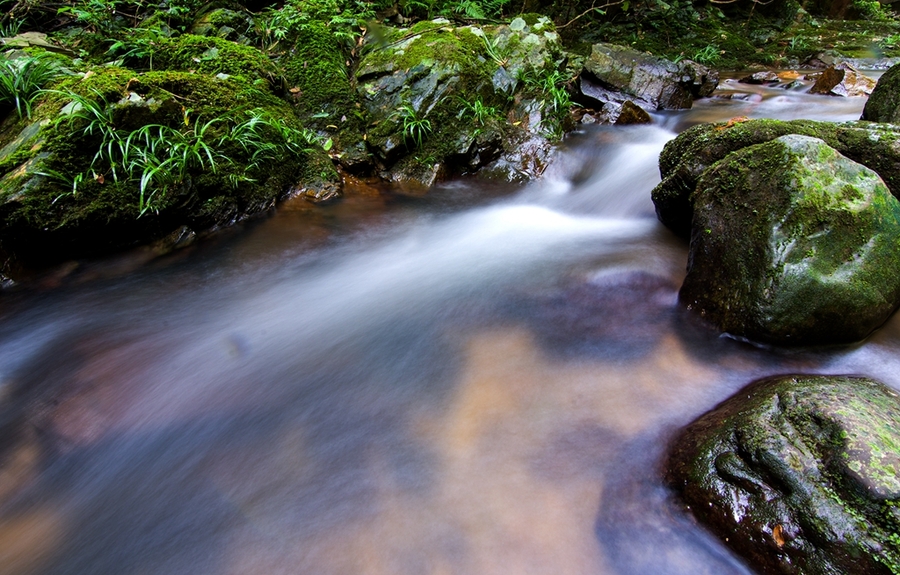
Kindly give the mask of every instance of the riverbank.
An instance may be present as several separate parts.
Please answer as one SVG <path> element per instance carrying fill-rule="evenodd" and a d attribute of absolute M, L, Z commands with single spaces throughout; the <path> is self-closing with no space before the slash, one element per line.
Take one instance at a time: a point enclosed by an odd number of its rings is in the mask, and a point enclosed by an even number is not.
<path fill-rule="evenodd" d="M 502 4 L 390 5 L 304 1 L 275 5 L 177 3 L 160 8 L 141 3 L 102 2 L 55 5 L 13 3 L 3 21 L 5 76 L 14 86 L 5 97 L 5 118 L 0 126 L 0 236 L 5 274 L 16 279 L 25 269 L 159 241 L 162 251 L 188 244 L 196 238 L 271 209 L 277 202 L 299 194 L 314 203 L 338 201 L 347 178 L 398 183 L 422 193 L 439 180 L 470 174 L 522 183 L 540 176 L 551 162 L 556 144 L 579 122 L 649 122 L 648 111 L 686 107 L 715 88 L 715 68 L 794 64 L 830 49 L 859 57 L 861 44 L 880 46 L 878 56 L 892 55 L 891 31 L 900 31 L 886 13 L 866 24 L 818 20 L 804 11 L 781 12 L 699 9 L 687 6 L 614 5 L 607 11 L 546 8 L 549 17 Z M 637 69 L 622 67 L 639 57 L 628 50 L 649 48 L 670 59 L 639 55 L 641 71 L 656 78 L 650 86 L 629 84 Z M 786 37 L 795 38 L 785 52 Z M 836 37 L 824 31 L 842 29 Z M 716 32 L 715 44 L 705 33 Z"/>

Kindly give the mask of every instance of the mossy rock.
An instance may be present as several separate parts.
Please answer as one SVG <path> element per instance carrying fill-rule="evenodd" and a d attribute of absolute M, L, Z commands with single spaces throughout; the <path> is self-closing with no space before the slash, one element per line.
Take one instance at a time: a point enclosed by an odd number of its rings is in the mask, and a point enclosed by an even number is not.
<path fill-rule="evenodd" d="M 900 195 L 900 128 L 894 125 L 863 122 L 832 123 L 807 120 L 788 121 L 761 119 L 743 121 L 737 120 L 713 124 L 703 124 L 690 128 L 666 144 L 658 160 L 662 181 L 651 193 L 659 220 L 677 234 L 686 238 L 690 233 L 693 210 L 691 196 L 706 169 L 732 152 L 790 134 L 804 135 L 821 139 L 847 157 L 877 172 L 895 196 Z"/>
<path fill-rule="evenodd" d="M 754 382 L 685 428 L 672 443 L 667 463 L 667 479 L 686 504 L 686 508 L 735 551 L 746 558 L 753 571 L 770 574 L 829 575 L 844 573 L 875 575 L 900 573 L 900 401 L 897 392 L 872 379 L 843 376 L 790 375 L 773 377 Z"/>
<path fill-rule="evenodd" d="M 900 205 L 875 172 L 845 157 L 818 139 L 790 134 L 731 154 L 703 173 L 694 196 L 694 214 L 688 272 L 680 292 L 680 300 L 723 331 L 750 340 L 786 345 L 807 345 L 858 342 L 885 321 L 900 300 Z"/>
<path fill-rule="evenodd" d="M 892 67 L 880 77 L 865 106 L 861 119 L 876 122 L 900 123 L 900 64 Z"/>
<path fill-rule="evenodd" d="M 351 83 L 351 75 L 347 65 L 351 58 L 344 46 L 324 22 L 311 21 L 304 26 L 293 40 L 291 48 L 278 58 L 278 64 L 283 67 L 288 92 L 287 96 L 307 125 L 332 138 L 336 149 L 349 167 L 355 168 L 368 162 L 362 135 L 366 129 L 358 95 Z"/>
<path fill-rule="evenodd" d="M 223 226 L 269 208 L 290 189 L 320 188 L 339 180 L 331 161 L 323 149 L 310 146 L 309 152 L 254 163 L 239 143 L 218 140 L 225 130 L 247 119 L 249 110 L 259 110 L 287 126 L 303 127 L 290 104 L 244 76 L 219 77 L 189 72 L 163 71 L 140 73 L 121 68 L 99 69 L 82 80 L 67 80 L 62 87 L 110 107 L 117 129 L 127 131 L 151 123 L 189 131 L 212 121 L 204 140 L 216 157 L 226 156 L 234 162 L 219 161 L 217 169 L 192 167 L 184 180 L 153 197 L 153 209 L 140 213 L 138 182 L 119 179 L 103 165 L 92 166 L 92 160 L 101 143 L 99 133 L 86 134 L 78 121 L 70 121 L 61 109 L 68 102 L 60 93 L 48 93 L 36 107 L 35 117 L 46 119 L 37 135 L 28 136 L 41 146 L 27 145 L 30 155 L 15 158 L 23 163 L 8 166 L 0 181 L 0 244 L 23 261 L 38 263 L 105 252 L 152 241 L 184 225 L 198 231 Z M 79 174 L 84 176 L 75 193 L 65 179 Z"/>
<path fill-rule="evenodd" d="M 216 37 L 185 34 L 172 38 L 162 38 L 158 40 L 159 47 L 154 58 L 154 65 L 157 69 L 187 71 L 211 75 L 221 74 L 244 77 L 251 81 L 259 79 L 265 80 L 280 89 L 283 83 L 281 71 L 265 54 L 256 48 Z"/>
<path fill-rule="evenodd" d="M 253 30 L 254 24 L 252 15 L 236 6 L 236 9 L 222 8 L 214 8 L 202 14 L 193 22 L 189 31 L 192 35 L 203 36 L 213 36 L 244 44 L 249 43 L 248 35 Z"/>
<path fill-rule="evenodd" d="M 548 73 L 560 66 L 564 57 L 559 39 L 549 20 L 537 18 L 531 26 L 523 19 L 517 19 L 508 25 L 455 27 L 445 20 L 424 21 L 408 29 L 382 29 L 372 32 L 356 74 L 358 93 L 368 118 L 367 144 L 380 165 L 394 179 L 413 179 L 427 184 L 444 175 L 475 170 L 494 159 L 520 138 L 510 137 L 513 132 L 524 130 L 520 122 L 509 121 L 514 102 L 524 89 L 519 80 L 523 72 Z M 476 105 L 494 112 L 477 118 L 471 112 Z"/>

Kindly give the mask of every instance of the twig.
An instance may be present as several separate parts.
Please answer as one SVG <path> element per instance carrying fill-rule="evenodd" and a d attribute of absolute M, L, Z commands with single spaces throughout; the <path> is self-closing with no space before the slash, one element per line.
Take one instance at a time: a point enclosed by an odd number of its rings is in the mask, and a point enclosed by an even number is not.
<path fill-rule="evenodd" d="M 603 5 L 598 7 L 596 5 L 596 0 L 594 1 L 589 9 L 581 13 L 565 24 L 556 27 L 560 29 L 567 27 L 576 21 L 590 13 L 596 10 L 602 10 L 609 7 L 625 3 L 625 0 L 620 0 L 610 1 Z M 736 0 L 727 0 L 730 1 L 738 1 Z"/>

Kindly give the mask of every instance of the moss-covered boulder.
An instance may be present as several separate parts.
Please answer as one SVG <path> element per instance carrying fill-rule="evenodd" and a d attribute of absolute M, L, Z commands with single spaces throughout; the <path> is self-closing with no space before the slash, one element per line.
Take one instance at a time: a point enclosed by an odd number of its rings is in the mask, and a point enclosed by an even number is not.
<path fill-rule="evenodd" d="M 894 125 L 863 122 L 834 123 L 805 120 L 786 121 L 765 119 L 753 120 L 738 119 L 727 122 L 694 126 L 666 144 L 658 160 L 662 181 L 651 193 L 659 220 L 680 236 L 689 237 L 693 211 L 691 198 L 699 179 L 710 166 L 733 152 L 752 145 L 763 143 L 788 134 L 804 135 L 821 139 L 847 157 L 862 164 L 878 173 L 895 196 L 900 196 L 900 128 Z"/>
<path fill-rule="evenodd" d="M 710 95 L 718 84 L 718 73 L 690 60 L 685 60 L 677 63 L 629 48 L 607 43 L 593 44 L 590 56 L 585 61 L 579 84 L 580 96 L 589 104 L 601 106 L 608 102 L 621 104 L 628 100 L 632 100 L 646 110 L 680 109 L 692 107 L 693 99 Z"/>
<path fill-rule="evenodd" d="M 875 172 L 846 158 L 816 138 L 790 135 L 734 152 L 703 173 L 694 196 L 694 214 L 688 272 L 680 292 L 680 300 L 723 331 L 742 338 L 784 345 L 807 345 L 859 341 L 884 322 L 900 300 L 900 205 Z"/>
<path fill-rule="evenodd" d="M 356 89 L 351 85 L 350 56 L 346 47 L 324 22 L 310 21 L 292 39 L 290 49 L 278 57 L 278 64 L 283 67 L 288 92 L 287 96 L 307 125 L 332 139 L 342 164 L 351 171 L 369 170 L 371 166 L 363 135 L 366 128 Z"/>
<path fill-rule="evenodd" d="M 422 22 L 408 29 L 379 29 L 372 31 L 356 74 L 358 92 L 368 119 L 366 135 L 368 146 L 382 170 L 390 169 L 393 178 L 417 180 L 427 185 L 444 174 L 472 171 L 490 162 L 503 152 L 515 149 L 509 134 L 527 129 L 520 119 L 511 122 L 507 117 L 523 99 L 529 84 L 538 85 L 561 67 L 564 58 L 558 36 L 547 18 L 528 24 L 520 17 L 508 25 L 455 27 L 443 19 Z M 545 102 L 540 107 L 545 111 L 553 102 Z"/>
<path fill-rule="evenodd" d="M 892 67 L 881 76 L 866 103 L 861 119 L 876 122 L 900 123 L 900 64 Z"/>
<path fill-rule="evenodd" d="M 772 377 L 753 383 L 685 428 L 673 442 L 667 464 L 667 480 L 686 503 L 685 507 L 760 573 L 792 573 L 800 575 L 868 574 L 900 574 L 900 401 L 895 391 L 871 379 L 841 376 L 791 376 Z"/>
<path fill-rule="evenodd" d="M 177 71 L 137 72 L 123 68 L 99 67 L 80 77 L 65 78 L 36 104 L 34 121 L 6 144 L 0 164 L 0 247 L 26 265 L 104 252 L 154 240 L 186 225 L 197 232 L 222 226 L 267 209 L 291 189 L 313 188 L 316 193 L 338 181 L 332 163 L 312 134 L 305 130 L 288 102 L 274 94 L 266 78 L 221 74 L 216 75 Z"/>
<path fill-rule="evenodd" d="M 254 24 L 252 15 L 240 6 L 234 6 L 233 9 L 217 7 L 205 11 L 196 18 L 189 29 L 190 34 L 201 36 L 213 36 L 244 44 L 250 44 L 250 38 L 253 34 Z"/>

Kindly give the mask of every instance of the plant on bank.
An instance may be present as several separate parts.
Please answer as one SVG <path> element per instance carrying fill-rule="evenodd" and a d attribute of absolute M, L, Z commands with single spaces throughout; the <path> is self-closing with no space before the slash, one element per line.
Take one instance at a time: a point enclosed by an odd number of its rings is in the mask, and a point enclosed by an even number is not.
<path fill-rule="evenodd" d="M 265 10 L 255 19 L 256 31 L 261 49 L 267 52 L 274 52 L 286 38 L 292 38 L 314 23 L 325 23 L 335 38 L 348 46 L 354 46 L 361 33 L 361 28 L 375 18 L 375 9 L 388 6 L 384 1 L 379 3 L 363 0 L 289 0 L 279 8 L 272 7 Z"/>
<path fill-rule="evenodd" d="M 46 57 L 24 57 L 12 59 L 0 58 L 0 107 L 11 106 L 16 112 L 19 118 L 31 118 L 31 105 L 46 84 L 63 74 L 56 63 Z"/>
<path fill-rule="evenodd" d="M 121 130 L 115 126 L 112 107 L 97 92 L 94 99 L 68 92 L 62 94 L 71 100 L 59 122 L 67 123 L 73 137 L 85 137 L 100 142 L 87 171 L 73 176 L 50 171 L 43 173 L 69 186 L 72 194 L 77 194 L 79 184 L 90 177 L 102 184 L 110 176 L 114 182 L 135 186 L 138 191 L 139 216 L 149 211 L 158 212 L 162 200 L 169 193 L 190 186 L 192 175 L 202 172 L 214 173 L 227 169 L 229 183 L 235 187 L 242 182 L 254 181 L 244 173 L 255 171 L 268 162 L 284 161 L 292 156 L 310 151 L 311 147 L 321 142 L 313 131 L 289 127 L 262 109 L 248 111 L 246 120 L 230 125 L 228 118 L 216 118 L 203 122 L 191 119 L 189 110 L 184 110 L 184 127 L 180 129 L 158 124 L 149 124 L 132 131 Z"/>
<path fill-rule="evenodd" d="M 521 72 L 518 79 L 539 97 L 542 114 L 542 125 L 551 137 L 555 139 L 561 139 L 564 134 L 564 125 L 573 104 L 566 84 L 571 80 L 562 71 L 531 68 Z"/>
<path fill-rule="evenodd" d="M 463 98 L 457 97 L 461 107 L 460 117 L 469 117 L 483 127 L 492 119 L 500 119 L 500 110 L 494 106 L 488 106 L 484 104 L 480 97 L 471 102 Z"/>
<path fill-rule="evenodd" d="M 414 107 L 408 102 L 404 102 L 398 108 L 394 115 L 402 122 L 402 127 L 405 140 L 412 140 L 418 150 L 423 147 L 424 138 L 432 131 L 431 122 L 427 119 L 419 116 Z"/>

